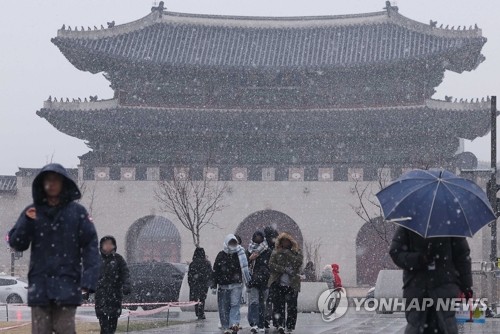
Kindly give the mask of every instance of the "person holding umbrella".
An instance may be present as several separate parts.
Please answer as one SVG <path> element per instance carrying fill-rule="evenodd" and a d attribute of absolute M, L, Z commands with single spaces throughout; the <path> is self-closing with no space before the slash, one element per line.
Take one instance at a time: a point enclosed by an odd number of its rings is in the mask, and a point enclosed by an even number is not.
<path fill-rule="evenodd" d="M 400 225 L 394 235 L 389 253 L 395 264 L 403 270 L 403 295 L 407 304 L 406 314 L 407 324 L 405 334 L 420 333 L 439 333 L 454 334 L 458 332 L 454 309 L 435 309 L 439 299 L 449 302 L 453 298 L 457 298 L 462 294 L 468 299 L 473 297 L 470 251 L 466 237 L 470 237 L 481 228 L 496 218 L 489 204 L 485 193 L 474 182 L 460 178 L 449 172 L 442 170 L 415 170 L 407 173 L 376 195 L 380 202 L 386 219 Z M 433 300 L 433 306 L 425 308 L 412 308 L 408 305 L 416 299 L 421 307 L 425 297 Z"/>

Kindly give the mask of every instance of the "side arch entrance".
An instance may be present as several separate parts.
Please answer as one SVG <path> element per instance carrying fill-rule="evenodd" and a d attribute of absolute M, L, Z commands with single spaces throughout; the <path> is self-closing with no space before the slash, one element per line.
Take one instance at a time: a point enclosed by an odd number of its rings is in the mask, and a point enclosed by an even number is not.
<path fill-rule="evenodd" d="M 273 210 L 262 210 L 251 214 L 242 221 L 238 226 L 235 233 L 241 237 L 243 246 L 247 247 L 255 230 L 264 230 L 265 227 L 270 226 L 274 228 L 279 232 L 286 232 L 293 236 L 303 250 L 303 236 L 300 228 L 294 220 L 287 215 L 281 212 Z"/>
<path fill-rule="evenodd" d="M 161 216 L 150 215 L 139 219 L 133 223 L 127 232 L 126 237 L 126 247 L 127 261 L 130 263 L 153 262 L 162 262 L 179 263 L 181 255 L 181 240 L 179 232 L 176 226 L 169 220 Z"/>
<path fill-rule="evenodd" d="M 396 224 L 385 222 L 379 217 L 372 222 L 366 223 L 362 226 L 357 235 L 356 240 L 356 264 L 357 286 L 374 286 L 376 282 L 379 271 L 385 269 L 398 269 L 392 260 L 389 254 L 389 248 L 394 233 L 396 229 Z"/>

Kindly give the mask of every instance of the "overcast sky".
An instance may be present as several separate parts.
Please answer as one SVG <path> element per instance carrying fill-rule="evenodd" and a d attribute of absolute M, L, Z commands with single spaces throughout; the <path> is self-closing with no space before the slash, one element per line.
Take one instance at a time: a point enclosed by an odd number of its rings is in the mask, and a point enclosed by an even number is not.
<path fill-rule="evenodd" d="M 46 121 L 35 114 L 49 95 L 60 97 L 86 97 L 97 94 L 101 98 L 109 98 L 113 96 L 108 81 L 100 74 L 95 75 L 80 71 L 73 67 L 50 41 L 62 24 L 74 26 L 99 26 L 115 19 L 116 25 L 132 21 L 148 14 L 153 1 L 145 0 L 2 0 L 0 14 L 0 140 L 1 146 L 0 175 L 12 175 L 21 167 L 40 167 L 52 158 L 68 167 L 76 167 L 79 162 L 78 157 L 89 150 L 82 141 L 59 132 Z M 431 19 L 452 26 L 468 26 L 477 23 L 488 41 L 483 49 L 486 60 L 475 71 L 461 74 L 447 72 L 444 81 L 438 88 L 435 97 L 442 99 L 446 95 L 462 98 L 483 97 L 489 95 L 500 95 L 500 39 L 498 15 L 500 11 L 500 0 L 401 0 L 396 3 L 404 16 L 426 23 Z M 168 10 L 179 12 L 236 15 L 267 16 L 332 15 L 380 11 L 385 5 L 385 1 L 381 0 L 213 0 L 165 0 Z M 466 150 L 473 152 L 481 160 L 489 160 L 489 135 L 466 144 Z"/>

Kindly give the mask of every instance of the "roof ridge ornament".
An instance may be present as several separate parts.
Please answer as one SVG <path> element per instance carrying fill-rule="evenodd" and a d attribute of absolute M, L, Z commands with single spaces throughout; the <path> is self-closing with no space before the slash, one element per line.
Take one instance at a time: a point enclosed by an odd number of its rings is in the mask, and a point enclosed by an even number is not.
<path fill-rule="evenodd" d="M 163 14 L 164 10 L 166 10 L 166 8 L 164 4 L 164 1 L 160 1 L 158 5 L 159 6 L 154 6 L 151 8 L 151 12 L 153 12 L 157 11 L 159 14 L 159 18 L 161 18 Z"/>
<path fill-rule="evenodd" d="M 387 11 L 388 15 L 389 16 L 390 16 L 390 12 L 393 11 L 398 12 L 399 9 L 398 6 L 396 6 L 392 4 L 391 5 L 391 1 L 386 1 L 385 3 L 386 7 L 382 8 L 385 9 Z"/>

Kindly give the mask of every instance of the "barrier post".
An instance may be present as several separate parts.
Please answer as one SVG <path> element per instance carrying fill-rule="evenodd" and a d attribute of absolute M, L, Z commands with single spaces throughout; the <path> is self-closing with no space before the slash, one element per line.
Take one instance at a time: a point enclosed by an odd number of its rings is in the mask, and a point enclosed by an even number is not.
<path fill-rule="evenodd" d="M 170 308 L 168 308 L 167 311 L 167 328 L 169 325 L 169 312 Z"/>
<path fill-rule="evenodd" d="M 127 329 L 126 331 L 128 334 L 129 330 L 129 325 L 130 319 L 130 315 L 128 315 L 127 318 Z"/>
<path fill-rule="evenodd" d="M 6 310 L 6 321 L 9 322 L 9 316 L 8 303 L 5 304 Z"/>

